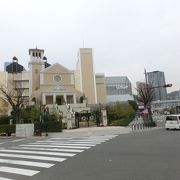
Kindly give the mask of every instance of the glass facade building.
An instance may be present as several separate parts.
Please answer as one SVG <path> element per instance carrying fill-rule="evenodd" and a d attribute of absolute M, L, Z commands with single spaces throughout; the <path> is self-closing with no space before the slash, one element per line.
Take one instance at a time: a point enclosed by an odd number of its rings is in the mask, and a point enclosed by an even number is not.
<path fill-rule="evenodd" d="M 132 88 L 130 80 L 125 76 L 117 76 L 115 77 L 107 77 L 105 78 L 106 84 L 107 100 L 108 102 L 112 102 L 123 101 L 133 100 L 132 92 Z"/>

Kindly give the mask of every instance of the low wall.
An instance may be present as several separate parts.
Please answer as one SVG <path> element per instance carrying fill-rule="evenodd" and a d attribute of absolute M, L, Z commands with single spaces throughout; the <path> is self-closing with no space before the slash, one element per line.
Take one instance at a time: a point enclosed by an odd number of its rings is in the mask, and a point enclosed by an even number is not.
<path fill-rule="evenodd" d="M 34 135 L 34 124 L 16 124 L 16 137 L 30 137 Z"/>

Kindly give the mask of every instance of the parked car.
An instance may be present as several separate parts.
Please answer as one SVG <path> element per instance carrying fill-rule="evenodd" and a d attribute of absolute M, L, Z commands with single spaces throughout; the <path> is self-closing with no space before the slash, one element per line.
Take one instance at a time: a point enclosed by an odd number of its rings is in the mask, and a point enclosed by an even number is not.
<path fill-rule="evenodd" d="M 166 118 L 165 122 L 165 126 L 166 130 L 173 129 L 180 129 L 180 115 L 167 115 Z"/>

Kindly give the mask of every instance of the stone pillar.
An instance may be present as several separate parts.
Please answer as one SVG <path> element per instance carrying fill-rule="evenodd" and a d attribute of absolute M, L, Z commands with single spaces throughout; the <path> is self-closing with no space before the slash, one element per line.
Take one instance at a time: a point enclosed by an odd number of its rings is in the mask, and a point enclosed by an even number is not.
<path fill-rule="evenodd" d="M 66 94 L 62 95 L 64 96 L 64 100 L 66 104 L 67 102 Z"/>
<path fill-rule="evenodd" d="M 47 95 L 43 94 L 42 103 L 45 104 L 46 104 L 46 96 Z"/>
<path fill-rule="evenodd" d="M 103 126 L 107 126 L 108 122 L 107 124 L 107 112 L 104 108 L 102 111 L 101 109 L 102 120 Z"/>
<path fill-rule="evenodd" d="M 53 93 L 53 105 L 57 104 L 56 103 L 56 95 L 57 94 Z"/>
<path fill-rule="evenodd" d="M 73 94 L 73 99 L 75 105 L 76 103 L 76 94 Z"/>
<path fill-rule="evenodd" d="M 67 112 L 67 129 L 72 129 L 72 118 L 71 120 L 72 116 L 71 118 L 71 113 L 69 112 Z"/>

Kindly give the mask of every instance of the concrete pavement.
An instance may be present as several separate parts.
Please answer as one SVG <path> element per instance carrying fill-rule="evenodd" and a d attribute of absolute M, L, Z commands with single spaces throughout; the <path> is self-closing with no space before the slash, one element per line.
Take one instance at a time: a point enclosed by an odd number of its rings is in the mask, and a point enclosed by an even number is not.
<path fill-rule="evenodd" d="M 48 133 L 48 136 L 51 137 L 78 137 L 85 136 L 102 135 L 113 135 L 124 134 L 131 133 L 132 131 L 131 127 L 127 127 L 113 126 L 109 126 L 105 127 L 91 127 L 83 128 L 68 130 L 63 130 L 63 132 L 61 133 Z"/>

